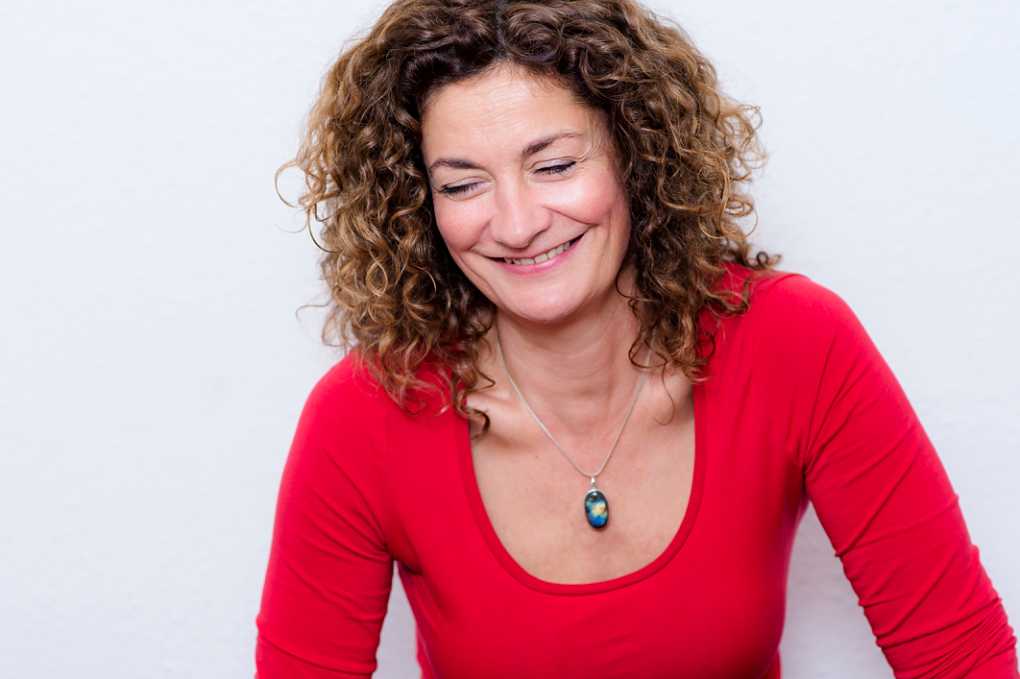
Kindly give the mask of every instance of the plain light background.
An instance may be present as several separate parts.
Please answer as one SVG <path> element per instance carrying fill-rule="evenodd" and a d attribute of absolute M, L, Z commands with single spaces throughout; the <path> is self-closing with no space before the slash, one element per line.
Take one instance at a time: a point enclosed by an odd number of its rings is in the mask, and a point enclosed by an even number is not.
<path fill-rule="evenodd" d="M 314 244 L 273 190 L 272 174 L 293 152 L 320 79 L 341 48 L 379 15 L 380 2 L 6 2 L 0 12 L 0 68 L 3 74 L 0 293 L 5 319 L 0 360 L 0 677 L 251 677 L 257 613 L 280 474 L 304 397 L 339 355 L 319 343 L 320 312 L 296 307 L 323 299 Z M 1017 271 L 1020 128 L 1017 124 L 1020 5 L 1006 0 L 877 2 L 660 2 L 649 5 L 680 22 L 715 64 L 727 93 L 763 108 L 762 138 L 772 157 L 754 185 L 760 217 L 753 244 L 785 256 L 780 268 L 806 273 L 850 302 L 906 390 L 954 483 L 974 541 L 1016 629 L 1020 620 L 1020 503 L 1016 496 L 1020 473 L 1020 275 Z M 809 509 L 795 546 L 782 651 L 784 674 L 792 679 L 891 676 L 826 536 Z M 414 677 L 414 624 L 397 578 L 379 652 L 379 678 Z M 298 185 L 293 175 L 281 183 L 291 198 Z"/>

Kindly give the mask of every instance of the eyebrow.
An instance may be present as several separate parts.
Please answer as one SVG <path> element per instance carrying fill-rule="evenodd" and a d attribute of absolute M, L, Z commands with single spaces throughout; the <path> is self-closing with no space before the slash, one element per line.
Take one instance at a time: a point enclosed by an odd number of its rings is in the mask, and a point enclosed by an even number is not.
<path fill-rule="evenodd" d="M 580 137 L 582 133 L 572 130 L 565 130 L 542 137 L 527 144 L 521 151 L 520 156 L 521 160 L 541 151 L 560 139 Z M 479 165 L 469 160 L 461 158 L 440 158 L 430 164 L 428 169 L 431 172 L 437 168 L 443 166 L 455 169 L 482 169 Z"/>

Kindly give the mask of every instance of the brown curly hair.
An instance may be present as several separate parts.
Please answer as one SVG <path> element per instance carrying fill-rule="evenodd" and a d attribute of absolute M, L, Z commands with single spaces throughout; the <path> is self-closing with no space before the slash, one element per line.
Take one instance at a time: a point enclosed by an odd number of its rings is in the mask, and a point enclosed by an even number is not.
<path fill-rule="evenodd" d="M 461 415 L 483 419 L 482 434 L 489 429 L 488 415 L 467 406 L 466 397 L 485 376 L 478 368 L 479 345 L 494 321 L 494 305 L 470 282 L 448 254 L 436 227 L 427 175 L 420 150 L 422 105 L 434 89 L 508 63 L 569 88 L 579 100 L 606 113 L 631 206 L 631 233 L 627 257 L 635 264 L 637 296 L 627 300 L 641 327 L 629 354 L 633 364 L 640 344 L 648 343 L 665 366 L 678 366 L 691 381 L 702 382 L 697 315 L 707 305 L 716 317 L 748 310 L 750 277 L 740 294 L 713 289 L 729 261 L 759 272 L 773 268 L 782 257 L 760 251 L 750 259 L 750 245 L 737 220 L 755 214 L 752 198 L 740 189 L 766 158 L 756 133 L 761 121 L 758 108 L 734 102 L 721 93 L 715 70 L 680 27 L 631 0 L 395 0 L 365 35 L 343 50 L 324 78 L 297 155 L 276 171 L 297 167 L 304 173 L 305 191 L 299 199 L 310 235 L 312 219 L 321 224 L 321 274 L 331 294 L 321 339 L 329 345 L 355 349 L 376 380 L 400 406 L 411 411 L 408 394 L 420 388 L 441 390 Z M 440 384 L 423 379 L 419 369 L 425 363 L 439 367 Z"/>

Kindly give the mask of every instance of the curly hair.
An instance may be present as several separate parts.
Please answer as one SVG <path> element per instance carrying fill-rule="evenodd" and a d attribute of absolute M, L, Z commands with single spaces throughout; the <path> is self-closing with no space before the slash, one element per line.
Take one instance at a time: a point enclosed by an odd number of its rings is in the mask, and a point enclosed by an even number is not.
<path fill-rule="evenodd" d="M 690 381 L 702 382 L 698 314 L 706 305 L 717 318 L 748 310 L 750 276 L 740 293 L 715 290 L 714 282 L 725 273 L 724 262 L 735 262 L 758 273 L 773 268 L 782 257 L 760 251 L 751 259 L 748 239 L 737 220 L 755 214 L 753 199 L 741 189 L 767 157 L 756 134 L 761 122 L 759 108 L 735 102 L 721 93 L 715 70 L 680 27 L 631 0 L 394 0 L 367 33 L 343 50 L 325 75 L 296 156 L 275 173 L 297 166 L 304 174 L 304 190 L 299 199 L 310 235 L 312 219 L 320 224 L 321 273 L 331 295 L 321 337 L 328 345 L 353 349 L 392 400 L 412 412 L 410 393 L 422 388 L 451 395 L 440 412 L 452 406 L 465 418 L 482 418 L 482 435 L 489 427 L 488 415 L 468 406 L 466 397 L 486 375 L 477 367 L 481 343 L 494 320 L 494 305 L 473 285 L 454 262 L 439 235 L 420 146 L 422 105 L 435 89 L 508 63 L 569 88 L 578 100 L 605 113 L 630 201 L 631 234 L 626 257 L 635 265 L 635 295 L 627 303 L 639 320 L 640 332 L 629 353 L 632 364 L 642 343 L 650 345 L 658 359 L 683 371 Z M 422 378 L 419 369 L 425 362 L 438 367 L 439 385 Z"/>

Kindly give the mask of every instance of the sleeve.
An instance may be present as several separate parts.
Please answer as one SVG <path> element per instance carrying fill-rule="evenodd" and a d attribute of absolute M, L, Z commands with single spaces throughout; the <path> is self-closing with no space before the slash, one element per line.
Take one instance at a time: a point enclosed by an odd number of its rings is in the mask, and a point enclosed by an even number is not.
<path fill-rule="evenodd" d="M 980 561 L 978 547 L 972 544 L 955 491 L 938 456 L 896 377 L 851 308 L 837 294 L 801 274 L 783 280 L 795 295 L 796 322 L 801 331 L 794 340 L 812 376 L 805 411 L 807 416 L 799 451 L 805 490 L 853 588 L 878 644 L 897 679 L 954 679 L 1017 679 L 1016 639 L 998 595 Z"/>
<path fill-rule="evenodd" d="M 369 498 L 378 494 L 367 461 L 377 452 L 383 428 L 372 425 L 348 385 L 338 383 L 337 375 L 327 375 L 315 385 L 303 408 L 282 474 L 259 613 L 256 618 L 257 636 L 255 653 L 256 679 L 339 679 L 371 677 L 377 666 L 376 652 L 391 590 L 393 562 Z"/>

